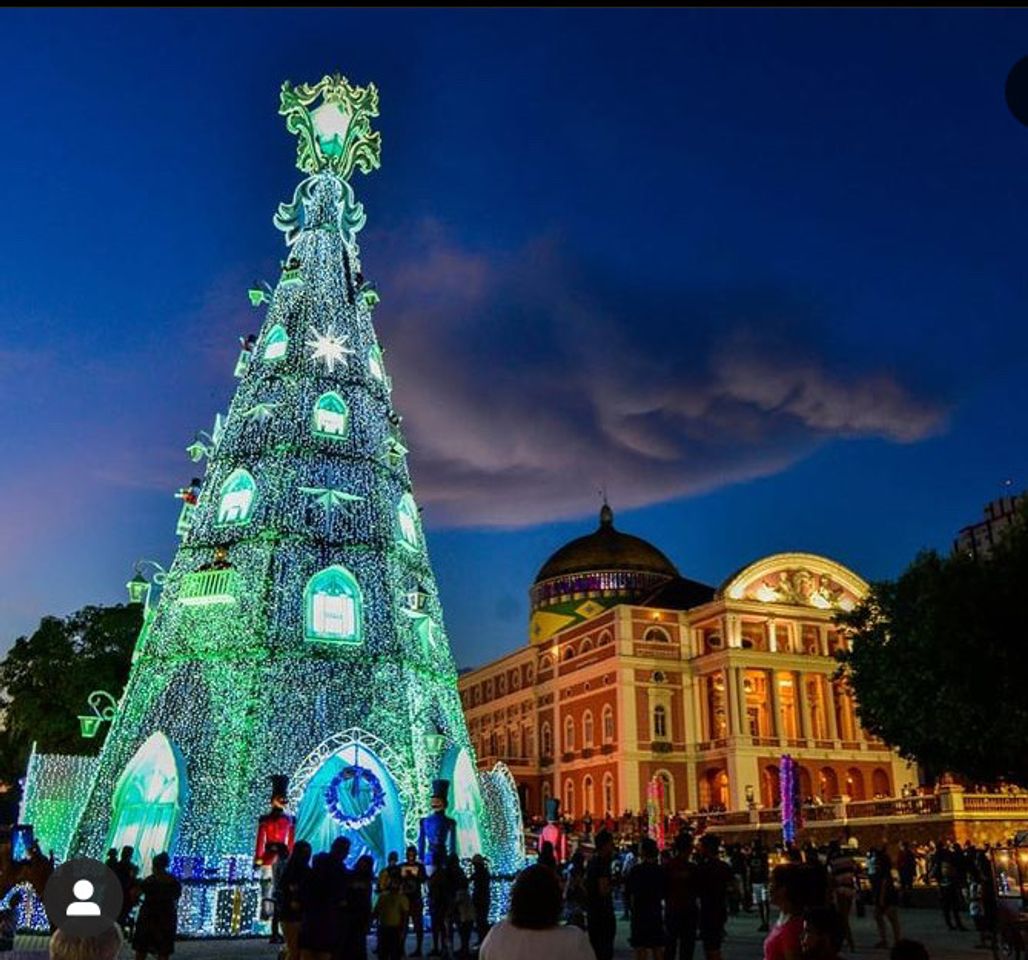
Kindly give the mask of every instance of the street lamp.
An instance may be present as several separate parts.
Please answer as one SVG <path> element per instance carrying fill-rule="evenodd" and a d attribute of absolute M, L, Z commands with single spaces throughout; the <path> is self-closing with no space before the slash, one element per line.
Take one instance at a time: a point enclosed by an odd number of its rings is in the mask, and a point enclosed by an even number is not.
<path fill-rule="evenodd" d="M 99 690 L 91 693 L 87 699 L 87 703 L 93 710 L 93 714 L 79 715 L 81 737 L 91 739 L 95 737 L 102 723 L 111 722 L 117 714 L 117 703 L 112 695 L 105 691 Z"/>

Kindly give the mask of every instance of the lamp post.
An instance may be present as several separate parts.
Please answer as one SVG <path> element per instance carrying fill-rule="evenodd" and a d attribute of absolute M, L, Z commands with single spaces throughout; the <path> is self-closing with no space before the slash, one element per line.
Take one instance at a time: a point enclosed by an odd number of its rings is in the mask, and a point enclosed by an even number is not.
<path fill-rule="evenodd" d="M 167 578 L 167 571 L 156 561 L 142 559 L 137 561 L 134 567 L 134 575 L 126 585 L 128 592 L 130 604 L 141 604 L 144 609 L 144 618 L 149 610 L 149 599 L 152 585 L 162 586 Z M 143 569 L 150 566 L 153 570 L 152 578 L 148 581 L 143 574 Z"/>
<path fill-rule="evenodd" d="M 79 715 L 80 729 L 82 738 L 91 739 L 95 737 L 101 724 L 112 721 L 117 714 L 117 703 L 112 695 L 105 691 L 99 690 L 91 693 L 87 699 L 87 703 L 93 710 L 93 714 Z"/>

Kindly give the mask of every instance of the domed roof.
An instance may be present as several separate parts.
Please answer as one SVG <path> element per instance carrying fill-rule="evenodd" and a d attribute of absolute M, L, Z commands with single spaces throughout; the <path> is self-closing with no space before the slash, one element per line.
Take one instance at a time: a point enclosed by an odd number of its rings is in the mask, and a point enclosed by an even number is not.
<path fill-rule="evenodd" d="M 597 571 L 639 571 L 674 577 L 678 576 L 678 570 L 661 551 L 643 539 L 617 531 L 613 525 L 613 510 L 605 503 L 600 512 L 599 528 L 592 533 L 572 540 L 552 554 L 536 575 L 535 583 L 570 574 Z"/>

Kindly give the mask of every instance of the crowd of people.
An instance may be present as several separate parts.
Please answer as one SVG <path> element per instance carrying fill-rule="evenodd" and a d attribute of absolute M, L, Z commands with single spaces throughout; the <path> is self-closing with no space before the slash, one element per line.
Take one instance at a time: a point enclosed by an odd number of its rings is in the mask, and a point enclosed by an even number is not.
<path fill-rule="evenodd" d="M 493 878 L 483 857 L 475 856 L 467 870 L 455 856 L 427 869 L 411 845 L 402 859 L 393 851 L 376 876 L 373 859 L 365 854 L 349 867 L 350 840 L 338 837 L 327 852 L 315 854 L 305 840 L 276 850 L 269 913 L 273 942 L 282 943 L 281 960 L 367 960 L 369 936 L 380 960 L 407 957 L 471 957 L 473 946 L 482 960 L 534 960 L 557 955 L 575 960 L 612 960 L 618 931 L 618 912 L 628 923 L 628 940 L 638 960 L 691 960 L 699 948 L 706 960 L 720 960 L 729 916 L 752 912 L 764 939 L 763 960 L 837 960 L 842 949 L 852 952 L 873 945 L 856 943 L 850 918 L 871 909 L 878 931 L 874 948 L 891 948 L 893 960 L 928 960 L 923 946 L 903 937 L 899 910 L 919 884 L 934 887 L 948 929 L 978 928 L 980 946 L 991 946 L 996 924 L 996 894 L 987 846 L 901 843 L 894 857 L 882 845 L 861 853 L 852 837 L 817 848 L 813 844 L 764 847 L 760 842 L 725 845 L 710 831 L 694 842 L 692 832 L 682 829 L 663 851 L 651 837 L 619 845 L 616 836 L 602 826 L 586 844 L 579 844 L 566 863 L 559 863 L 552 843 L 542 843 L 536 862 L 515 877 L 508 917 L 490 926 Z M 119 924 L 139 960 L 151 955 L 164 960 L 173 953 L 181 884 L 170 872 L 167 853 L 154 856 L 152 874 L 140 880 L 131 846 L 108 852 L 107 865 L 121 882 L 124 902 Z"/>
<path fill-rule="evenodd" d="M 492 876 L 482 855 L 472 858 L 470 877 L 455 855 L 430 870 L 419 860 L 416 847 L 407 847 L 402 863 L 396 851 L 389 854 L 386 865 L 376 876 L 372 856 L 360 856 L 351 870 L 347 864 L 351 843 L 346 837 L 338 837 L 327 852 L 312 855 L 311 845 L 299 840 L 288 857 L 281 855 L 275 864 L 273 890 L 275 916 L 272 929 L 281 926 L 284 943 L 284 960 L 366 960 L 367 938 L 375 926 L 377 956 L 382 960 L 424 956 L 427 911 L 431 944 L 426 956 L 470 957 L 473 933 L 479 946 L 488 934 Z M 415 939 L 413 952 L 406 952 L 410 934 Z"/>
<path fill-rule="evenodd" d="M 612 958 L 617 931 L 615 900 L 620 899 L 637 960 L 691 960 L 698 946 L 707 960 L 720 960 L 728 916 L 747 910 L 756 914 L 764 940 L 764 960 L 835 960 L 843 949 L 858 950 L 850 918 L 871 909 L 878 933 L 878 942 L 859 946 L 891 949 L 892 957 L 926 960 L 927 952 L 921 943 L 903 937 L 899 907 L 908 904 L 915 881 L 930 884 L 937 890 L 945 921 L 949 929 L 966 929 L 965 918 L 979 930 L 979 946 L 991 946 L 995 930 L 995 897 L 987 849 L 947 842 L 919 846 L 902 842 L 894 859 L 883 845 L 861 853 L 854 840 L 835 840 L 820 849 L 811 844 L 766 849 L 760 842 L 722 846 L 716 834 L 704 833 L 695 845 L 689 831 L 680 832 L 664 852 L 651 837 L 617 848 L 615 836 L 603 828 L 595 836 L 595 849 L 587 861 L 580 846 L 564 866 L 557 863 L 551 843 L 541 844 L 536 867 L 556 877 L 561 919 L 567 926 L 579 928 L 592 953 L 577 945 L 582 957 Z M 538 923 L 550 914 L 545 911 L 525 923 L 524 909 L 513 906 L 506 927 L 524 928 L 524 943 L 539 941 Z M 504 929 L 504 952 L 491 951 L 487 936 L 482 955 L 485 960 L 504 960 L 530 955 L 505 948 L 518 940 L 510 930 Z M 534 877 L 531 889 L 545 892 L 546 884 Z M 513 890 L 517 900 L 520 876 Z"/>

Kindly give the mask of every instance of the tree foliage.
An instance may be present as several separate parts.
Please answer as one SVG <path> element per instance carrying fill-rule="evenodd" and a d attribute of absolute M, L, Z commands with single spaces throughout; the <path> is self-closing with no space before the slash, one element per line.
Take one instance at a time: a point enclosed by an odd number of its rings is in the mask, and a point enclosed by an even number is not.
<path fill-rule="evenodd" d="M 896 581 L 875 583 L 863 604 L 838 619 L 854 633 L 851 652 L 842 655 L 841 671 L 856 693 L 859 719 L 866 729 L 898 749 L 905 758 L 919 761 L 932 776 L 947 770 L 980 783 L 1004 779 L 1028 784 L 1028 750 L 1024 749 L 1028 720 L 1024 600 L 1028 585 L 1028 510 L 1024 510 L 988 558 L 921 552 Z"/>
<path fill-rule="evenodd" d="M 33 740 L 42 753 L 97 753 L 108 727 L 105 724 L 94 740 L 82 739 L 77 716 L 91 712 L 86 701 L 93 690 L 106 690 L 118 699 L 127 679 L 133 649 L 142 623 L 140 606 L 118 605 L 106 607 L 88 606 L 66 618 L 45 616 L 30 637 L 19 637 L 0 664 L 0 704 L 4 712 L 4 728 L 0 733 L 0 779 L 12 785 L 22 776 Z"/>

